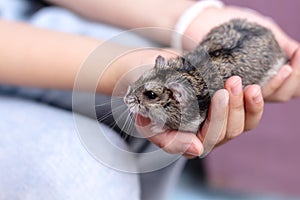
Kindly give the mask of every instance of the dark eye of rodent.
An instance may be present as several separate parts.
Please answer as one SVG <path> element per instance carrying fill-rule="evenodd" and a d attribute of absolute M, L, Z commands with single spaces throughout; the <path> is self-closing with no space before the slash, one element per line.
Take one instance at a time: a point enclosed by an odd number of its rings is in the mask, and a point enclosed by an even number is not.
<path fill-rule="evenodd" d="M 215 57 L 219 57 L 221 54 L 220 50 L 218 50 L 208 53 L 211 55 L 209 56 Z"/>
<path fill-rule="evenodd" d="M 145 97 L 146 96 L 148 99 L 152 100 L 157 98 L 158 97 L 156 93 L 152 91 L 146 91 L 143 93 Z"/>

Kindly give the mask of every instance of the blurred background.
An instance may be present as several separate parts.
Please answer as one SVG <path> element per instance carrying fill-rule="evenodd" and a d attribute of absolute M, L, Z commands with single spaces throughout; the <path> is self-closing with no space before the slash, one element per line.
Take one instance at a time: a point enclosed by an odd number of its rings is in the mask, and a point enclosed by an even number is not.
<path fill-rule="evenodd" d="M 298 143 L 300 140 L 300 98 L 286 103 L 266 103 L 263 117 L 259 127 L 252 131 L 244 134 L 238 138 L 216 149 L 207 157 L 203 161 L 195 160 L 189 161 L 183 178 L 193 182 L 188 188 L 193 187 L 197 192 L 203 195 L 194 196 L 195 199 L 208 198 L 214 198 L 225 199 L 226 197 L 230 199 L 234 198 L 238 199 L 245 194 L 251 197 L 266 199 L 268 198 L 273 199 L 277 198 L 281 199 L 285 199 L 294 197 L 300 200 L 300 146 Z M 300 42 L 300 1 L 296 0 L 267 0 L 263 1 L 259 0 L 223 0 L 228 5 L 233 5 L 247 7 L 258 11 L 272 18 L 292 37 Z M 203 191 L 203 186 L 207 186 L 207 190 Z"/>

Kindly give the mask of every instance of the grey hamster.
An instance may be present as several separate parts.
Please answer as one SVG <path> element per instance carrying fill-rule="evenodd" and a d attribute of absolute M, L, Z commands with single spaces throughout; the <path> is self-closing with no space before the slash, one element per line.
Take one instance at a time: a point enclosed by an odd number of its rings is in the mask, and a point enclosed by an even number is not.
<path fill-rule="evenodd" d="M 124 99 L 131 112 L 150 118 L 152 122 L 152 130 L 158 133 L 167 129 L 171 129 L 191 132 L 195 132 L 200 128 L 207 116 L 208 110 L 212 97 L 216 91 L 224 87 L 225 81 L 231 76 L 236 75 L 241 77 L 243 86 L 251 84 L 258 84 L 262 87 L 288 60 L 286 54 L 279 46 L 273 34 L 270 30 L 255 23 L 249 22 L 243 19 L 234 19 L 212 29 L 196 48 L 183 55 L 167 60 L 161 56 L 157 56 L 154 68 L 148 71 L 144 74 L 133 84 L 129 87 Z"/>

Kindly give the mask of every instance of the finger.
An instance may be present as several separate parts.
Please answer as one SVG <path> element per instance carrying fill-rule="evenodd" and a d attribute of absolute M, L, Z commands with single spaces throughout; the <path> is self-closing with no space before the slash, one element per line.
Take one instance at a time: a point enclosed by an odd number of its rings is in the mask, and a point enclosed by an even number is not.
<path fill-rule="evenodd" d="M 300 45 L 298 45 L 298 47 L 293 57 L 292 56 L 293 61 L 292 59 L 292 65 L 294 69 L 294 72 L 292 72 L 296 75 L 294 75 L 298 81 L 298 85 L 294 95 L 294 97 L 299 97 L 300 95 L 300 85 L 299 81 L 300 77 Z"/>
<path fill-rule="evenodd" d="M 245 106 L 245 130 L 250 130 L 256 127 L 258 124 L 262 116 L 264 104 L 263 97 L 261 91 L 260 86 L 256 85 L 251 85 L 246 87 L 244 92 Z"/>
<path fill-rule="evenodd" d="M 289 77 L 276 92 L 268 97 L 267 100 L 274 101 L 280 101 L 284 102 L 289 100 L 292 98 L 300 95 L 300 70 L 300 49 L 298 49 L 293 56 L 292 59 L 291 63 L 292 67 L 292 72 L 290 76 Z"/>
<path fill-rule="evenodd" d="M 200 155 L 194 156 L 196 155 L 192 155 L 185 153 L 184 152 L 183 156 L 188 159 L 192 159 L 197 157 L 198 156 Z"/>
<path fill-rule="evenodd" d="M 294 54 L 293 55 L 291 62 L 291 63 L 293 70 L 290 80 L 288 80 L 287 84 L 288 84 L 292 85 L 290 86 L 288 92 L 292 93 L 292 97 L 296 97 L 300 96 L 300 47 L 298 44 L 298 47 Z M 285 86 L 286 88 L 281 89 L 283 90 L 288 88 L 289 87 Z"/>
<path fill-rule="evenodd" d="M 174 131 L 169 131 L 167 132 L 158 134 L 148 138 L 149 140 L 160 148 L 161 148 L 168 153 L 173 154 L 184 154 L 192 156 L 198 156 L 202 154 L 203 152 L 203 146 L 201 142 L 196 136 L 195 134 L 190 133 L 186 133 Z"/>
<path fill-rule="evenodd" d="M 293 97 L 299 97 L 300 95 L 300 46 L 298 43 L 298 47 L 292 58 L 291 64 L 293 68 L 292 79 L 296 80 L 295 81 L 294 88 L 295 86 Z"/>
<path fill-rule="evenodd" d="M 274 20 L 270 20 L 270 18 L 264 18 L 266 19 L 264 22 L 265 27 L 269 28 L 273 33 L 274 34 L 277 41 L 281 48 L 286 52 L 288 57 L 291 58 L 294 53 L 298 47 L 299 45 L 299 44 L 296 40 L 292 39 L 289 35 L 286 34 L 280 26 L 278 26 Z"/>
<path fill-rule="evenodd" d="M 227 124 L 228 111 L 229 95 L 227 91 L 228 90 L 222 89 L 218 91 L 217 91 L 213 97 L 211 103 L 207 119 L 205 121 L 202 128 L 201 129 L 197 134 L 198 138 L 199 138 L 203 141 L 204 153 L 200 156 L 203 157 L 209 153 L 218 142 L 222 141 L 225 136 Z"/>
<path fill-rule="evenodd" d="M 282 48 L 287 54 L 288 57 L 291 58 L 293 57 L 295 53 L 299 48 L 299 43 L 295 40 L 294 40 L 287 35 L 285 33 L 280 39 L 278 42 Z"/>
<path fill-rule="evenodd" d="M 263 87 L 262 92 L 265 99 L 270 100 L 271 97 L 270 96 L 276 92 L 283 84 L 286 79 L 292 74 L 292 67 L 288 65 L 284 65 L 278 72 L 271 80 L 267 82 L 267 84 Z"/>
<path fill-rule="evenodd" d="M 184 154 L 191 156 L 191 155 L 194 157 L 199 155 L 202 154 L 203 150 L 203 146 L 201 142 L 196 136 L 195 134 L 181 132 L 173 131 L 167 131 L 163 133 L 155 134 L 154 135 L 151 131 L 151 124 L 150 119 L 144 117 L 140 115 L 136 115 L 136 127 L 140 134 L 147 138 L 150 141 L 167 152 L 173 154 L 181 154 L 186 153 Z"/>
<path fill-rule="evenodd" d="M 227 80 L 225 84 L 225 90 L 226 88 L 229 92 L 229 113 L 227 125 L 227 130 L 226 134 L 225 139 L 228 140 L 232 139 L 242 133 L 244 129 L 244 119 L 245 115 L 244 108 L 244 102 L 243 95 L 242 82 L 241 78 L 237 76 L 233 76 Z"/>

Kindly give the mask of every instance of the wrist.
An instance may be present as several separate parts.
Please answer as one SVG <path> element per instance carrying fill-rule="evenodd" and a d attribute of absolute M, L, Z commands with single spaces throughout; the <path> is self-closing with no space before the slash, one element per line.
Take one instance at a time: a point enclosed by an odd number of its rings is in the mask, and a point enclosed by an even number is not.
<path fill-rule="evenodd" d="M 149 10 L 154 10 L 156 11 L 145 14 L 146 21 L 144 18 L 142 25 L 144 27 L 153 27 L 157 28 L 157 31 L 145 32 L 141 34 L 156 41 L 163 44 L 170 46 L 171 42 L 172 35 L 172 31 L 174 28 L 176 23 L 184 11 L 190 7 L 195 3 L 195 1 L 189 0 L 184 0 L 176 1 L 176 3 L 175 4 L 173 0 L 166 0 L 162 1 L 160 0 L 156 1 L 153 1 L 151 4 L 152 9 L 150 7 Z"/>
<path fill-rule="evenodd" d="M 224 20 L 220 20 L 218 16 L 224 9 L 225 8 L 209 7 L 204 10 L 200 13 L 198 15 L 195 19 L 191 21 L 191 22 L 186 29 L 183 34 L 184 36 L 182 40 L 182 43 L 183 49 L 192 49 L 196 47 L 199 43 L 212 28 L 218 25 Z"/>
<path fill-rule="evenodd" d="M 184 11 L 177 21 L 174 27 L 174 31 L 172 35 L 171 42 L 171 46 L 176 49 L 180 49 L 181 51 L 185 45 L 185 43 L 190 43 L 190 41 L 186 41 L 186 39 L 190 40 L 195 38 L 189 36 L 193 36 L 193 34 L 186 35 L 185 33 L 187 32 L 189 33 L 187 29 L 192 25 L 190 24 L 194 24 L 193 22 L 200 18 L 201 20 L 201 16 L 202 14 L 207 12 L 207 10 L 215 9 L 219 9 L 223 7 L 223 3 L 219 0 L 202 0 L 195 3 L 190 7 Z M 201 37 L 203 37 L 203 33 L 202 35 L 201 32 L 205 32 L 205 30 L 201 30 L 203 25 L 210 23 L 210 19 L 205 19 L 207 20 L 202 20 L 202 23 L 200 23 L 196 24 L 196 28 L 195 33 Z M 207 15 L 211 18 L 215 15 Z M 185 37 L 187 36 L 191 37 L 189 38 Z"/>

